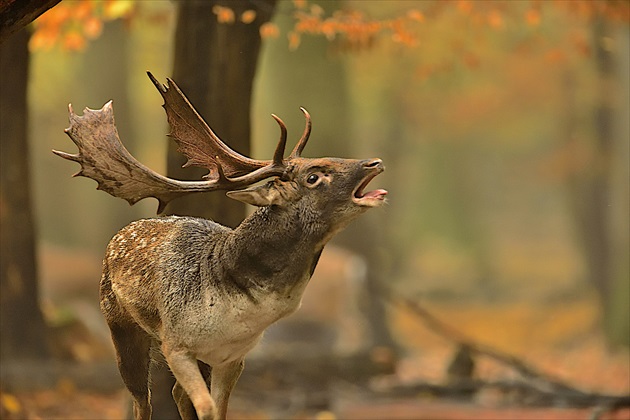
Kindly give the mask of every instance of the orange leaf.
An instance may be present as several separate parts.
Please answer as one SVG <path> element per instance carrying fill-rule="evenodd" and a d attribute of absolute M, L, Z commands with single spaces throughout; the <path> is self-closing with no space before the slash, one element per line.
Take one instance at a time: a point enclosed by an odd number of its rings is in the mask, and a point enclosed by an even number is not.
<path fill-rule="evenodd" d="M 60 32 L 58 27 L 41 27 L 36 30 L 29 41 L 29 51 L 48 50 L 52 48 L 57 41 Z"/>
<path fill-rule="evenodd" d="M 293 2 L 294 6 L 298 9 L 305 9 L 307 5 L 307 1 L 305 0 L 293 0 Z"/>
<path fill-rule="evenodd" d="M 495 9 L 495 10 L 490 11 L 487 16 L 487 21 L 490 26 L 496 29 L 500 29 L 504 26 L 504 22 L 503 17 L 499 11 Z"/>
<path fill-rule="evenodd" d="M 256 11 L 254 10 L 247 10 L 241 14 L 241 21 L 246 24 L 249 24 L 253 22 L 256 18 Z"/>
<path fill-rule="evenodd" d="M 88 1 L 81 1 L 83 2 L 74 3 L 74 7 L 72 8 L 73 18 L 80 20 L 85 19 L 93 14 L 93 3 Z"/>
<path fill-rule="evenodd" d="M 461 12 L 465 14 L 469 14 L 472 10 L 473 9 L 473 5 L 472 1 L 468 0 L 459 0 L 457 4 L 457 9 Z"/>
<path fill-rule="evenodd" d="M 265 39 L 266 38 L 276 38 L 278 37 L 280 32 L 278 26 L 273 23 L 269 22 L 265 22 L 259 29 L 261 38 Z"/>
<path fill-rule="evenodd" d="M 394 29 L 392 36 L 392 40 L 395 42 L 400 43 L 404 45 L 409 47 L 413 47 L 417 45 L 417 40 L 415 36 L 411 33 L 407 31 L 400 25 L 396 25 L 393 29 Z"/>
<path fill-rule="evenodd" d="M 217 5 L 215 5 L 212 11 L 217 17 L 217 22 L 221 23 L 225 23 L 229 24 L 234 23 L 235 19 L 234 11 L 231 8 Z"/>
<path fill-rule="evenodd" d="M 95 17 L 91 17 L 84 21 L 83 26 L 83 33 L 89 38 L 95 38 L 100 35 L 102 31 L 103 25 L 102 21 Z"/>
<path fill-rule="evenodd" d="M 539 25 L 541 21 L 541 15 L 540 10 L 534 8 L 527 11 L 525 15 L 525 22 L 530 26 L 534 26 L 534 27 Z"/>
<path fill-rule="evenodd" d="M 416 21 L 421 23 L 425 21 L 425 17 L 423 13 L 422 12 L 415 9 L 410 9 L 407 13 L 407 17 L 411 20 Z"/>
<path fill-rule="evenodd" d="M 85 38 L 78 32 L 73 31 L 66 34 L 63 38 L 62 45 L 64 49 L 72 51 L 79 51 L 85 48 L 86 44 Z"/>
<path fill-rule="evenodd" d="M 328 40 L 330 40 L 334 39 L 337 31 L 337 27 L 336 23 L 329 19 L 327 19 L 327 20 L 323 22 L 320 29 L 323 34 L 325 35 Z"/>
<path fill-rule="evenodd" d="M 71 16 L 71 12 L 68 6 L 64 4 L 59 4 L 36 20 L 44 25 L 60 25 L 66 22 Z"/>
<path fill-rule="evenodd" d="M 289 49 L 292 51 L 296 50 L 299 47 L 301 40 L 299 33 L 295 32 L 296 31 L 292 31 L 288 34 L 289 42 Z"/>

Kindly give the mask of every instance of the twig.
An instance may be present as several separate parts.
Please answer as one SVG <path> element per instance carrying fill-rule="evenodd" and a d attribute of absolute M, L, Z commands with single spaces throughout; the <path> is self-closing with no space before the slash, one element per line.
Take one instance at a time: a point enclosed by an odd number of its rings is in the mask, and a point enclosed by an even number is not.
<path fill-rule="evenodd" d="M 512 382 L 514 383 L 496 382 L 468 381 L 459 385 L 460 389 L 453 389 L 449 392 L 456 392 L 466 390 L 474 390 L 483 387 L 507 388 L 533 391 L 545 399 L 560 400 L 575 406 L 588 407 L 605 407 L 613 410 L 623 407 L 630 407 L 630 396 L 606 395 L 582 391 L 529 365 L 517 357 L 476 342 L 440 320 L 424 308 L 417 302 L 401 296 L 396 296 L 391 292 L 384 290 L 382 295 L 387 300 L 393 303 L 400 303 L 410 309 L 423 320 L 425 324 L 434 332 L 462 346 L 467 346 L 471 352 L 486 356 L 510 367 L 515 370 L 532 383 Z M 432 389 L 446 392 L 446 387 L 441 387 L 437 385 L 431 385 Z"/>

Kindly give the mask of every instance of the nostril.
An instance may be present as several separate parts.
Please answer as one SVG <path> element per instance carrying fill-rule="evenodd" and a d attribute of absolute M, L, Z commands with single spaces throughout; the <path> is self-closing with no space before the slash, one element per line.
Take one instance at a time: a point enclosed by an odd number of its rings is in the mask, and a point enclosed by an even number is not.
<path fill-rule="evenodd" d="M 380 159 L 371 159 L 373 160 L 366 161 L 364 164 L 365 167 L 371 168 L 376 167 L 382 164 L 382 160 Z"/>

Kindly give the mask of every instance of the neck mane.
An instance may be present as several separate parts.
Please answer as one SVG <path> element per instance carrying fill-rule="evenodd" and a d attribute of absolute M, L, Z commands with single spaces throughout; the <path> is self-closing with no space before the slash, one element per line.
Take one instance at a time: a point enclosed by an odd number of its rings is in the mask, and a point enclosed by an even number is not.
<path fill-rule="evenodd" d="M 252 285 L 275 291 L 290 290 L 296 285 L 309 279 L 313 272 L 329 235 L 329 228 L 316 218 L 294 207 L 289 209 L 276 206 L 261 207 L 232 231 L 226 244 L 231 254 L 236 256 L 228 270 L 234 280 L 244 287 Z"/>

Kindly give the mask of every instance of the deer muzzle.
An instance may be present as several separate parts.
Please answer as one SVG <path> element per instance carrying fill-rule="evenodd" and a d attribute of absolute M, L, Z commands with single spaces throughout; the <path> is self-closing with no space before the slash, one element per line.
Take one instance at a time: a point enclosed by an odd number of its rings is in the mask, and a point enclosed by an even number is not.
<path fill-rule="evenodd" d="M 385 202 L 385 198 L 388 193 L 387 190 L 382 189 L 378 189 L 366 192 L 364 190 L 371 181 L 374 178 L 385 170 L 384 166 L 381 159 L 369 159 L 361 162 L 362 169 L 367 172 L 367 173 L 353 193 L 353 202 L 360 206 L 371 207 L 381 206 Z"/>

